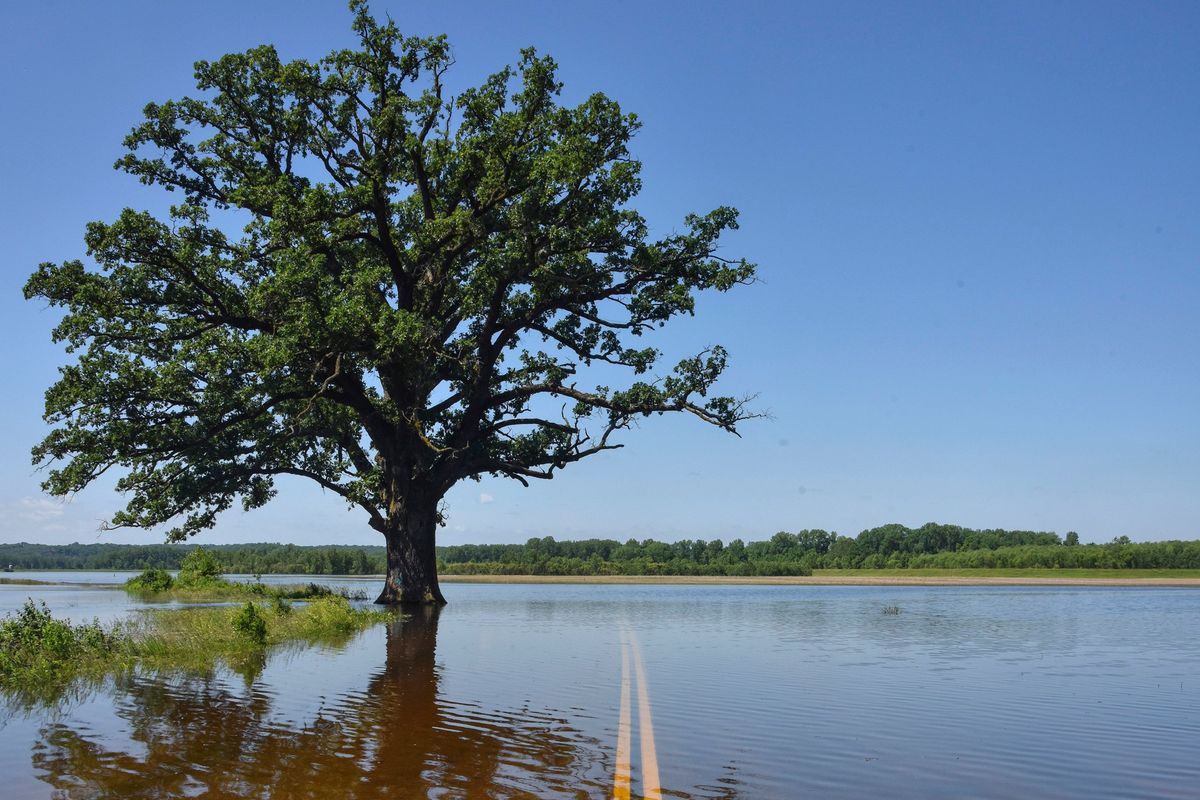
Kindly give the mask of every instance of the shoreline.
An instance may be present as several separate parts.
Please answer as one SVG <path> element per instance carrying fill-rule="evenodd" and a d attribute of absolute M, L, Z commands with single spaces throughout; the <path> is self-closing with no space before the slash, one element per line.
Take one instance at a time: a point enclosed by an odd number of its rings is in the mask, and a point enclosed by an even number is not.
<path fill-rule="evenodd" d="M 1124 578 L 1095 577 L 929 576 L 633 576 L 481 575 L 441 575 L 439 581 L 446 583 L 512 584 L 691 585 L 737 585 L 760 586 L 828 585 L 901 586 L 1046 586 L 1157 587 L 1200 588 L 1200 578 L 1138 577 Z"/>

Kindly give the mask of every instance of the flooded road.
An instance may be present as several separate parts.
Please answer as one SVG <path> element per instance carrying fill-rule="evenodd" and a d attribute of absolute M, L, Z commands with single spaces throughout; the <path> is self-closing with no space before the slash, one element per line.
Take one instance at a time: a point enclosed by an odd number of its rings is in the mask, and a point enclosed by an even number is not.
<path fill-rule="evenodd" d="M 7 703 L 0 732 L 0 798 L 140 798 L 181 796 L 290 798 L 551 797 L 605 798 L 999 797 L 1196 797 L 1200 792 L 1200 591 L 1184 589 L 897 587 L 588 586 L 448 585 L 449 607 L 370 629 L 341 647 L 270 653 L 263 663 L 203 675 L 132 674 L 79 690 L 51 709 Z M 0 586 L 0 613 L 19 607 L 27 595 L 44 599 L 55 613 L 80 620 L 117 618 L 143 607 L 115 589 L 51 586 Z M 375 587 L 375 582 L 346 578 L 340 585 Z"/>

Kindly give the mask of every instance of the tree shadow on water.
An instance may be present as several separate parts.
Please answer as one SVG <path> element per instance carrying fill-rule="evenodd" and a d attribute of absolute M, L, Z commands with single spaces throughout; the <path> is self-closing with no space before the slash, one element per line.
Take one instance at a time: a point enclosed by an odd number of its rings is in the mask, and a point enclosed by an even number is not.
<path fill-rule="evenodd" d="M 149 675 L 118 679 L 111 695 L 116 713 L 123 721 L 128 741 L 118 746 L 102 734 L 57 720 L 46 723 L 31 756 L 34 772 L 61 798 L 155 798 L 190 796 L 209 798 L 256 798 L 599 797 L 611 791 L 611 756 L 600 741 L 585 736 L 553 711 L 524 708 L 501 710 L 445 697 L 441 689 L 443 668 L 435 660 L 439 610 L 431 609 L 388 625 L 384 668 L 371 677 L 365 689 L 335 698 L 305 724 L 279 719 L 270 694 L 253 687 L 242 696 L 217 679 L 166 680 Z"/>

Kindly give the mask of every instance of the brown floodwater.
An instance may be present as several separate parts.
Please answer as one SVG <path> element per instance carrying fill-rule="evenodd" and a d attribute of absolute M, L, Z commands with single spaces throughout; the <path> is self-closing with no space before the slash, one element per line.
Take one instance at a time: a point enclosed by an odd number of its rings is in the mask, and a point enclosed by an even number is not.
<path fill-rule="evenodd" d="M 47 705 L 6 697 L 0 739 L 0 798 L 534 798 L 1051 797 L 1200 797 L 1200 635 L 1200 590 L 958 587 L 537 586 L 449 585 L 449 607 L 372 628 L 339 646 L 270 652 L 260 661 L 201 675 L 142 672 L 79 688 Z M 17 607 L 28 596 L 44 598 L 54 612 L 80 619 L 138 613 L 139 606 L 114 589 L 2 586 L 0 612 Z"/>

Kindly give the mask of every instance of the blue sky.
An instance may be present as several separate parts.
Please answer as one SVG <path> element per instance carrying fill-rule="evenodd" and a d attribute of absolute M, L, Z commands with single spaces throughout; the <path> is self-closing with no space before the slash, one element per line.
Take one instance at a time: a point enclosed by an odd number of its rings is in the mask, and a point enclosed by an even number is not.
<path fill-rule="evenodd" d="M 777 530 L 821 527 L 847 534 L 890 521 L 1081 532 L 1083 541 L 1200 537 L 1200 7 L 1193 3 L 453 3 L 374 3 L 410 34 L 449 33 L 460 87 L 477 82 L 531 44 L 559 60 L 568 101 L 602 90 L 644 120 L 633 150 L 644 163 L 645 190 L 636 205 L 659 231 L 669 231 L 686 213 L 728 203 L 741 209 L 743 226 L 724 251 L 760 263 L 761 284 L 700 302 L 698 314 L 667 332 L 658 344 L 674 356 L 720 341 L 733 355 L 724 386 L 731 393 L 756 392 L 773 419 L 746 425 L 740 440 L 686 419 L 653 419 L 626 437 L 627 448 L 586 461 L 531 489 L 496 479 L 462 485 L 451 492 L 441 543 L 522 541 L 530 536 L 762 539 Z M 121 502 L 106 484 L 64 502 L 42 497 L 27 452 L 43 433 L 41 397 L 65 356 L 48 338 L 55 314 L 21 298 L 20 287 L 39 261 L 81 257 L 84 223 L 114 217 L 124 207 L 162 209 L 165 197 L 110 168 L 143 104 L 191 92 L 192 61 L 271 42 L 287 57 L 315 58 L 353 42 L 342 2 L 28 3 L 9 8 L 0 37 L 0 154 L 0 338 L 5 344 L 0 399 L 0 541 L 102 541 L 97 524 Z M 265 510 L 229 513 L 205 541 L 377 542 L 360 515 L 297 479 Z M 160 533 L 123 533 L 116 541 L 160 541 Z"/>

